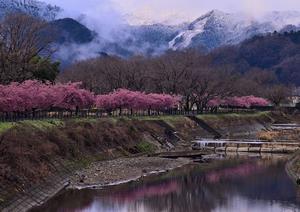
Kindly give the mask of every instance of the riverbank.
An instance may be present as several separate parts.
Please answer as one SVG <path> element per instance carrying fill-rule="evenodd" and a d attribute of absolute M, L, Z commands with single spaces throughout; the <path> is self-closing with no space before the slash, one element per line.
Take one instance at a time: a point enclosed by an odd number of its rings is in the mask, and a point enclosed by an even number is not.
<path fill-rule="evenodd" d="M 151 157 L 141 156 L 143 157 L 124 158 L 120 158 L 108 161 L 95 162 L 91 164 L 85 168 L 75 173 L 76 177 L 72 179 L 68 188 L 73 188 L 77 189 L 86 188 L 93 188 L 105 186 L 118 184 L 138 179 L 145 176 L 152 174 L 164 172 L 189 164 L 192 161 L 186 158 L 170 159 L 155 157 Z"/>
<path fill-rule="evenodd" d="M 56 180 L 60 182 L 71 182 L 71 186 L 92 186 L 96 184 L 108 184 L 136 178 L 148 173 L 170 169 L 186 164 L 187 160 L 173 160 L 150 157 L 139 157 L 137 156 L 162 152 L 179 150 L 183 151 L 191 149 L 191 141 L 197 137 L 207 138 L 212 135 L 196 123 L 184 116 L 157 116 L 154 117 L 114 118 L 29 121 L 11 123 L 7 126 L 2 125 L 0 135 L 0 179 L 1 183 L 0 200 L 1 206 L 9 205 L 12 198 L 18 195 L 23 196 L 35 190 L 39 191 L 47 200 L 52 194 L 48 194 L 43 188 L 46 182 L 51 182 L 52 177 L 60 177 Z M 239 136 L 242 132 L 246 135 L 254 131 L 253 135 L 274 122 L 273 114 L 266 112 L 262 113 L 209 115 L 197 116 L 226 136 Z M 61 185 L 56 188 L 61 188 Z"/>

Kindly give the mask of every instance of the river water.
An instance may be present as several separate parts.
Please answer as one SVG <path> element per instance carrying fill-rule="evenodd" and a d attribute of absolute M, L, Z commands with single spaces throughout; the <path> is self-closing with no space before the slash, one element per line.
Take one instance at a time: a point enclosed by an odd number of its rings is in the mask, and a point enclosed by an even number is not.
<path fill-rule="evenodd" d="M 64 192 L 52 199 L 40 208 L 32 211 L 55 212 L 77 212 L 81 211 L 86 212 L 154 212 L 158 211 L 173 212 L 223 211 L 252 212 L 260 211 L 265 212 L 300 211 L 300 190 L 291 180 L 285 172 L 285 160 L 281 158 L 269 158 L 265 159 L 254 157 L 245 159 L 235 159 L 216 161 L 209 164 L 202 165 L 194 165 L 186 166 L 164 174 L 146 177 L 138 181 L 111 187 L 95 190 L 72 190 Z"/>

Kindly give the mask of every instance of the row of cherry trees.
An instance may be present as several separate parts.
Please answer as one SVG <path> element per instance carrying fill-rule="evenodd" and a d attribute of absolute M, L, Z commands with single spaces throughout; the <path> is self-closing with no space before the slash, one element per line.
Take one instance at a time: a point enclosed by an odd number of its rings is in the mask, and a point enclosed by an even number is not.
<path fill-rule="evenodd" d="M 72 110 L 96 108 L 108 111 L 119 110 L 121 111 L 125 109 L 130 110 L 160 110 L 160 111 L 178 107 L 182 99 L 180 96 L 174 96 L 166 94 L 160 94 L 152 93 L 148 94 L 138 91 L 132 91 L 124 89 L 119 89 L 105 95 L 97 95 L 87 90 L 81 88 L 81 83 L 52 84 L 29 80 L 22 83 L 12 83 L 9 85 L 0 85 L 0 112 L 19 112 L 41 110 L 47 110 L 55 108 L 67 110 Z M 221 99 L 216 98 L 208 102 L 208 107 L 213 108 L 223 106 L 249 108 L 253 106 L 266 106 L 270 103 L 265 99 L 253 96 L 246 96 L 244 97 L 230 97 Z"/>
<path fill-rule="evenodd" d="M 270 105 L 270 102 L 267 100 L 263 98 L 252 96 L 245 96 L 241 97 L 228 97 L 223 99 L 219 98 L 215 98 L 215 99 L 209 101 L 208 106 L 211 107 L 221 107 L 219 106 L 226 107 L 230 107 L 249 108 L 259 106 L 263 107 L 266 106 Z"/>
<path fill-rule="evenodd" d="M 153 109 L 160 110 L 169 109 L 178 105 L 180 97 L 163 94 L 146 94 L 142 92 L 136 92 L 123 89 L 120 89 L 106 95 L 97 95 L 87 90 L 80 88 L 81 83 L 53 84 L 30 80 L 22 83 L 12 83 L 9 85 L 0 85 L 0 112 L 19 112 L 39 110 L 48 110 L 54 108 L 69 110 L 87 109 L 95 107 L 105 110 L 110 111 L 117 109 L 134 109 L 138 110 Z"/>
<path fill-rule="evenodd" d="M 147 94 L 143 92 L 136 91 L 132 91 L 125 89 L 120 89 L 110 93 L 106 95 L 98 95 L 96 98 L 96 107 L 101 108 L 108 110 L 121 109 L 126 109 L 145 110 L 149 109 L 158 110 L 162 110 L 177 107 L 181 99 L 179 96 L 173 96 L 165 94 L 157 94 L 153 93 Z"/>
<path fill-rule="evenodd" d="M 9 85 L 0 85 L 0 111 L 5 112 L 20 112 L 36 110 L 36 109 L 47 110 L 52 108 L 56 108 L 67 109 L 73 110 L 77 108 L 88 108 L 94 104 L 94 94 L 84 89 L 80 89 L 80 83 L 76 83 L 60 84 L 53 85 L 49 83 L 43 83 L 36 81 L 29 80 L 22 83 L 12 83 Z"/>

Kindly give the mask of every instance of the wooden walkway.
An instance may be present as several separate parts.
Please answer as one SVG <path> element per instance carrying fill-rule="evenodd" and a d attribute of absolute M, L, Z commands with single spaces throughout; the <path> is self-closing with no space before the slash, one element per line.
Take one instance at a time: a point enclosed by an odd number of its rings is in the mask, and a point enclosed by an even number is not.
<path fill-rule="evenodd" d="M 151 155 L 149 156 L 155 156 L 165 158 L 196 158 L 200 157 L 204 155 L 212 154 L 212 151 L 208 150 L 209 151 L 203 150 L 193 150 L 191 151 L 176 151 L 162 152 Z"/>

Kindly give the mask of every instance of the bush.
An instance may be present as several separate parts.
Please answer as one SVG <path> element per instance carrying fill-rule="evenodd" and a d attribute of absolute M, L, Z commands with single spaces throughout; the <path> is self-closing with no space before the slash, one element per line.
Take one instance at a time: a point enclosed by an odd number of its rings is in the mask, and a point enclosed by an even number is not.
<path fill-rule="evenodd" d="M 155 152 L 156 148 L 154 145 L 146 141 L 142 141 L 135 147 L 137 148 L 139 152 L 151 153 Z"/>

